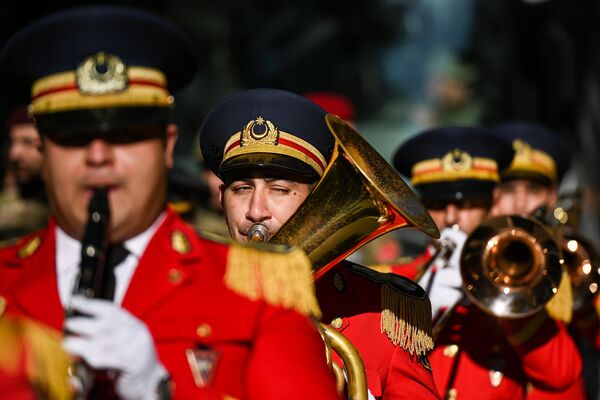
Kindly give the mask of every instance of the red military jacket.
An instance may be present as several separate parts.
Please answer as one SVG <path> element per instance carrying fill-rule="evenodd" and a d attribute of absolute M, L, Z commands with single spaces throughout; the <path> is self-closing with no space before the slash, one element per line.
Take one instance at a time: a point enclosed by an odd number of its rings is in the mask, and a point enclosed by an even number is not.
<path fill-rule="evenodd" d="M 267 280 L 273 283 L 270 270 L 262 268 L 263 260 L 271 260 L 276 265 L 287 260 L 283 255 L 238 244 L 224 244 L 202 238 L 170 210 L 167 216 L 151 240 L 137 267 L 121 306 L 146 323 L 153 336 L 159 358 L 169 372 L 174 383 L 174 399 L 228 398 L 251 399 L 338 399 L 333 376 L 326 365 L 323 343 L 315 327 L 308 318 L 295 310 L 294 299 L 302 297 L 299 293 L 312 293 L 311 285 L 293 293 L 286 293 L 285 282 L 273 282 L 278 291 L 266 302 Z M 60 331 L 65 317 L 58 295 L 55 259 L 55 224 L 52 220 L 47 228 L 0 252 L 0 291 L 7 296 L 7 313 L 22 314 Z M 293 295 L 280 301 L 287 307 L 277 306 L 277 296 Z"/>
<path fill-rule="evenodd" d="M 452 399 L 526 399 L 526 387 L 529 382 L 546 391 L 569 393 L 577 392 L 581 373 L 581 358 L 575 344 L 562 323 L 552 320 L 543 312 L 529 318 L 525 318 L 512 322 L 499 320 L 472 305 L 465 307 L 457 307 L 453 317 L 446 324 L 439 335 L 434 348 L 429 357 L 438 390 L 442 395 Z M 406 265 L 396 265 L 391 268 L 396 273 L 418 274 L 431 256 L 431 251 Z"/>
<path fill-rule="evenodd" d="M 327 322 L 348 338 L 357 349 L 365 365 L 368 387 L 372 395 L 377 399 L 439 399 L 427 357 L 428 347 L 416 350 L 410 348 L 410 338 L 405 344 L 395 343 L 382 328 L 383 309 L 382 288 L 386 286 L 392 289 L 400 301 L 412 302 L 413 308 L 396 316 L 413 326 L 426 325 L 425 329 L 429 335 L 430 321 L 418 321 L 419 314 L 431 318 L 429 299 L 415 296 L 415 283 L 397 276 L 380 274 L 367 268 L 348 262 L 342 262 L 331 269 L 316 282 L 317 296 L 324 316 L 323 320 Z M 401 333 L 408 336 L 408 330 Z M 428 334 L 427 339 L 431 340 Z"/>

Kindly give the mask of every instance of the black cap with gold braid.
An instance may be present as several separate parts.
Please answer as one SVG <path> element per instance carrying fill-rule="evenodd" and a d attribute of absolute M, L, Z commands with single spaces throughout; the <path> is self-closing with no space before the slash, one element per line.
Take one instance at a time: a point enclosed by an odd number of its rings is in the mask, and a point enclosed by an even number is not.
<path fill-rule="evenodd" d="M 7 43 L 0 54 L 0 78 L 7 93 L 20 93 L 30 89 L 31 110 L 42 135 L 59 132 L 63 135 L 70 133 L 107 132 L 127 128 L 130 132 L 138 123 L 140 130 L 148 131 L 150 125 L 166 125 L 167 110 L 173 105 L 172 93 L 187 84 L 195 75 L 197 62 L 194 48 L 183 33 L 174 24 L 162 17 L 146 11 L 129 7 L 104 5 L 79 7 L 63 10 L 39 19 L 15 34 Z"/>
<path fill-rule="evenodd" d="M 572 158 L 572 150 L 568 141 L 557 133 L 535 123 L 522 121 L 508 122 L 493 127 L 491 132 L 504 139 L 512 142 L 515 154 L 510 166 L 502 172 L 502 180 L 521 179 L 534 180 L 547 185 L 559 183 L 569 166 Z"/>

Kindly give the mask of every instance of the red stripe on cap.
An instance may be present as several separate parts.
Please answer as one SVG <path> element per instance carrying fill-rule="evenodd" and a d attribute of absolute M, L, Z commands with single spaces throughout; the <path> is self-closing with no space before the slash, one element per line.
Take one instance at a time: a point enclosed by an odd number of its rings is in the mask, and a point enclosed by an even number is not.
<path fill-rule="evenodd" d="M 241 140 L 237 140 L 231 144 L 225 151 L 224 154 L 228 154 L 227 153 L 235 148 L 240 146 Z"/>
<path fill-rule="evenodd" d="M 33 96 L 32 100 L 35 100 L 46 95 L 54 93 L 70 91 L 79 89 L 76 84 L 69 84 L 63 86 L 46 90 L 39 93 Z M 133 80 L 128 81 L 129 86 L 151 86 L 163 89 L 165 88 L 165 86 L 152 81 L 140 79 Z"/>
<path fill-rule="evenodd" d="M 318 156 L 313 153 L 301 145 L 289 140 L 280 137 L 277 144 L 286 146 L 294 149 L 299 151 L 304 154 L 311 159 L 323 170 L 325 169 L 325 165 L 323 163 L 318 157 Z M 224 155 L 225 155 L 235 148 L 240 147 L 241 140 L 236 140 L 224 151 Z"/>
<path fill-rule="evenodd" d="M 310 158 L 323 170 L 325 169 L 325 165 L 323 165 L 322 161 L 313 153 L 304 147 L 294 142 L 287 140 L 283 138 L 279 138 L 279 143 L 295 149 L 301 152 Z"/>

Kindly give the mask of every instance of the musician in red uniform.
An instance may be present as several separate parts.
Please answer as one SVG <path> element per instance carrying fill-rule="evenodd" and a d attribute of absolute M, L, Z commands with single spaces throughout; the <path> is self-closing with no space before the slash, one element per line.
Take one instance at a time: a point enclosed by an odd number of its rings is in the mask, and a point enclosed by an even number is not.
<path fill-rule="evenodd" d="M 222 202 L 231 235 L 239 241 L 248 241 L 247 234 L 252 224 L 261 223 L 266 227 L 268 236 L 274 235 L 304 201 L 315 184 L 322 176 L 334 148 L 334 140 L 325 123 L 326 111 L 304 98 L 291 92 L 269 89 L 258 89 L 238 93 L 225 99 L 213 108 L 206 117 L 200 132 L 201 149 L 208 166 L 223 179 Z M 356 264 L 342 262 L 329 270 L 316 281 L 317 296 L 324 315 L 323 319 L 349 339 L 357 349 L 365 365 L 368 388 L 372 399 L 434 399 L 438 397 L 427 359 L 427 354 L 432 343 L 429 334 L 429 303 L 420 288 L 414 282 L 391 275 L 382 275 Z"/>
<path fill-rule="evenodd" d="M 508 215 L 512 214 L 531 215 L 535 212 L 545 209 L 550 212 L 556 207 L 558 198 L 558 187 L 570 163 L 571 154 L 569 143 L 556 133 L 532 122 L 509 122 L 493 127 L 493 133 L 512 142 L 515 155 L 509 167 L 502 172 L 500 182 L 495 191 L 495 201 L 490 215 Z M 550 303 L 547 308 L 550 315 L 570 325 L 571 332 L 579 331 L 576 336 L 588 335 L 593 341 L 600 332 L 598 325 L 598 317 L 590 294 L 588 303 L 572 314 L 571 281 L 565 270 L 562 284 L 559 289 L 558 304 Z M 583 375 L 575 384 L 562 391 L 547 391 L 532 385 L 528 395 L 528 400 L 557 399 L 585 399 Z M 566 221 L 571 226 L 576 221 Z M 576 215 L 569 215 L 569 219 L 574 219 Z"/>
<path fill-rule="evenodd" d="M 307 258 L 299 249 L 285 248 L 267 250 L 235 243 L 221 243 L 201 236 L 166 207 L 166 171 L 172 166 L 177 127 L 168 123 L 168 113 L 173 101 L 171 93 L 186 84 L 196 72 L 195 54 L 186 38 L 171 22 L 147 12 L 126 7 L 98 6 L 66 10 L 41 19 L 16 34 L 0 54 L 0 69 L 18 84 L 32 84 L 31 109 L 43 140 L 43 174 L 54 216 L 46 228 L 0 251 L 0 307 L 6 319 L 33 320 L 55 330 L 65 351 L 95 370 L 90 398 L 173 399 L 337 399 L 334 379 L 326 365 L 321 337 L 307 315 L 319 315 Z M 88 202 L 99 187 L 107 189 L 110 215 L 106 236 L 110 244 L 107 253 L 103 300 L 73 294 L 82 255 L 93 256 L 99 248 L 81 242 L 92 223 L 102 218 L 100 211 L 88 213 Z M 2 349 L 14 349 L 13 342 L 29 348 L 22 355 L 1 351 L 0 374 L 14 377 L 31 376 L 40 338 L 20 335 L 9 336 L 4 330 Z M 296 280 L 279 279 L 278 268 L 287 268 L 295 274 Z M 33 381 L 36 390 L 45 388 L 45 383 Z M 76 313 L 66 318 L 66 308 Z"/>
<path fill-rule="evenodd" d="M 442 232 L 442 238 L 454 239 L 457 247 L 444 265 L 436 263 L 418 281 L 427 288 L 432 302 L 434 318 L 440 315 L 450 316 L 440 328 L 435 347 L 430 357 L 436 383 L 442 395 L 450 399 L 524 399 L 526 395 L 526 384 L 530 382 L 549 391 L 561 391 L 575 383 L 581 372 L 581 360 L 574 344 L 562 323 L 554 321 L 543 311 L 530 317 L 513 319 L 497 318 L 469 303 L 462 293 L 462 280 L 459 269 L 459 258 L 455 256 L 464 242 L 465 234 L 469 234 L 486 218 L 493 203 L 492 191 L 499 180 L 499 172 L 509 164 L 513 155 L 511 143 L 494 136 L 486 130 L 473 127 L 449 127 L 425 131 L 408 140 L 394 154 L 394 165 L 398 171 L 411 178 L 412 183 Z M 431 256 L 425 256 L 419 261 L 423 266 Z"/>

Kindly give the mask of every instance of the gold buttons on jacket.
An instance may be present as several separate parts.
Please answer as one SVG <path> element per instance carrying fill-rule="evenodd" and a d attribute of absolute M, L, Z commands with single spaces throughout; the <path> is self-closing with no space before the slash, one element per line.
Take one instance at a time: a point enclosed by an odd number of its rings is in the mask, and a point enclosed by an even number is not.
<path fill-rule="evenodd" d="M 174 268 L 170 270 L 169 269 L 168 278 L 170 283 L 176 284 L 180 283 L 183 277 L 181 270 L 177 269 L 178 268 Z"/>
<path fill-rule="evenodd" d="M 450 357 L 455 357 L 459 349 L 458 345 L 452 344 L 454 345 L 449 345 L 444 348 L 443 353 L 445 356 Z"/>
<path fill-rule="evenodd" d="M 203 323 L 198 326 L 196 330 L 196 334 L 200 337 L 205 338 L 210 336 L 212 332 L 212 329 L 210 325 L 206 323 Z"/>
<path fill-rule="evenodd" d="M 4 313 L 6 308 L 6 303 L 7 305 L 6 299 L 4 297 L 0 296 L 0 315 L 1 317 Z"/>
<path fill-rule="evenodd" d="M 342 318 L 338 317 L 336 318 L 334 318 L 331 322 L 331 326 L 336 329 L 342 328 L 343 322 Z"/>
<path fill-rule="evenodd" d="M 174 251 L 180 254 L 186 254 L 190 252 L 191 248 L 190 242 L 187 237 L 182 231 L 176 230 L 171 237 L 171 245 Z"/>

